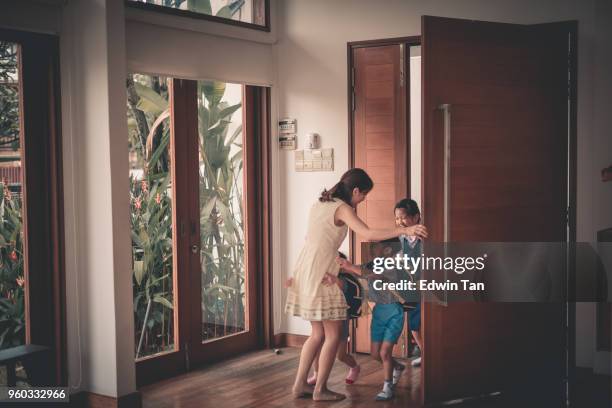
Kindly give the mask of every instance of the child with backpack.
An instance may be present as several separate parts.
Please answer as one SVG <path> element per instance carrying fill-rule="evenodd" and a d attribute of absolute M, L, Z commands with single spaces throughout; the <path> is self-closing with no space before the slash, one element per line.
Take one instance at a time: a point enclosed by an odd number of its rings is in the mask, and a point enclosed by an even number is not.
<path fill-rule="evenodd" d="M 387 270 L 381 274 L 374 274 L 372 270 L 372 263 L 361 266 L 353 265 L 345 259 L 336 259 L 342 269 L 368 280 L 368 301 L 376 303 L 372 313 L 371 328 L 371 356 L 383 364 L 385 378 L 382 391 L 376 395 L 376 401 L 386 401 L 393 398 L 393 387 L 398 381 L 405 367 L 392 357 L 393 349 L 403 330 L 404 322 L 404 312 L 403 303 L 414 300 L 417 294 L 406 291 L 376 290 L 373 283 L 377 280 L 383 280 L 389 282 L 399 282 L 405 279 L 418 279 L 418 270 L 413 276 L 404 270 Z M 405 199 L 398 202 L 394 209 L 395 222 L 397 226 L 405 226 L 414 225 L 420 222 L 420 215 L 415 200 Z M 401 236 L 400 240 L 402 253 L 412 257 L 421 255 L 421 241 L 415 237 Z M 391 255 L 389 246 L 382 243 L 375 243 L 372 249 L 376 257 Z M 420 308 L 411 315 L 410 321 L 420 319 Z M 411 325 L 413 332 L 419 330 Z"/>

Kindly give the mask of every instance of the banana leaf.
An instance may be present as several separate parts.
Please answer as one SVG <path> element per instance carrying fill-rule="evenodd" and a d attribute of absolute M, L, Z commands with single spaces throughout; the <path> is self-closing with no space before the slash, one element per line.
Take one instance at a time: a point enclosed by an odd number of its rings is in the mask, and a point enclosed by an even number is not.
<path fill-rule="evenodd" d="M 211 4 L 210 0 L 187 0 L 187 9 L 190 11 L 196 12 L 209 15 L 212 15 L 212 11 Z"/>
<path fill-rule="evenodd" d="M 142 84 L 138 82 L 134 82 L 134 87 L 140 99 L 136 107 L 147 114 L 152 116 L 156 116 L 168 108 L 168 101 L 165 99 L 151 88 Z"/>

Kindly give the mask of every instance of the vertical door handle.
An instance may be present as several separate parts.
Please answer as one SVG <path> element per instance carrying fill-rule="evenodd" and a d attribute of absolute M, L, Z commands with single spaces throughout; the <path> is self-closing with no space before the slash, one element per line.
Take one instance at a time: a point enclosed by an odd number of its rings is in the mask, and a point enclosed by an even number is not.
<path fill-rule="evenodd" d="M 444 116 L 444 176 L 443 211 L 444 255 L 446 258 L 448 255 L 448 246 L 450 242 L 450 235 L 451 219 L 450 215 L 451 191 L 451 124 L 451 104 L 442 104 L 437 108 L 442 111 Z M 445 288 L 443 299 L 441 303 L 444 306 L 448 306 L 448 290 Z M 444 279 L 447 280 L 447 271 L 444 269 Z"/>
<path fill-rule="evenodd" d="M 450 242 L 450 202 L 451 196 L 450 183 L 451 171 L 450 167 L 451 151 L 450 147 L 451 145 L 451 104 L 440 104 L 439 109 L 444 113 L 444 199 L 444 206 L 443 204 L 444 211 L 443 215 L 444 219 L 444 242 Z"/>

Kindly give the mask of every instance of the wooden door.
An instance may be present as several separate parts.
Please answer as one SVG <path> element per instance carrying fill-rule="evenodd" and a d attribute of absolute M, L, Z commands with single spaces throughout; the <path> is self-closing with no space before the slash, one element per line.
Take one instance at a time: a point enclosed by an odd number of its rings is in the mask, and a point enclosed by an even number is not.
<path fill-rule="evenodd" d="M 354 90 L 352 97 L 353 119 L 353 147 L 354 167 L 362 168 L 370 175 L 374 182 L 374 187 L 365 200 L 356 210 L 360 218 L 373 228 L 392 228 L 394 224 L 393 207 L 398 200 L 406 196 L 409 186 L 409 164 L 408 157 L 406 115 L 407 105 L 406 101 L 405 56 L 405 44 L 391 44 L 387 45 L 357 47 L 352 50 L 352 82 Z M 370 353 L 370 316 L 363 316 L 358 320 L 355 337 L 355 349 L 359 352 Z M 361 238 L 355 235 L 353 248 L 354 260 L 359 263 L 363 262 L 361 251 Z M 401 355 L 407 338 L 405 331 L 395 351 L 396 355 Z"/>
<path fill-rule="evenodd" d="M 423 68 L 423 190 L 424 196 L 423 215 L 432 241 L 567 241 L 568 179 L 568 32 L 573 26 L 563 24 L 528 26 L 428 17 L 423 17 L 422 58 Z M 560 406 L 565 397 L 565 304 L 497 303 L 450 303 L 446 306 L 425 302 L 423 311 L 424 358 L 423 363 L 423 399 L 427 403 L 500 392 L 503 397 L 514 398 L 521 395 L 540 406 Z"/>

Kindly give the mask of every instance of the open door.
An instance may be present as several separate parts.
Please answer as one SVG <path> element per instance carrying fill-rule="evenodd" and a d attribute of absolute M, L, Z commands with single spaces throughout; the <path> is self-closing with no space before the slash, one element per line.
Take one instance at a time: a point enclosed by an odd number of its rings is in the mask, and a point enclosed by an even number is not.
<path fill-rule="evenodd" d="M 572 237 L 568 233 L 568 208 L 572 195 L 567 182 L 573 177 L 569 159 L 571 102 L 571 64 L 576 24 L 557 23 L 532 26 L 460 20 L 425 16 L 422 21 L 423 131 L 423 216 L 433 242 L 564 242 Z M 561 406 L 566 397 L 566 303 L 441 303 L 425 302 L 423 309 L 424 358 L 423 363 L 423 403 L 431 403 L 500 393 L 503 399 L 525 398 L 538 406 Z"/>

